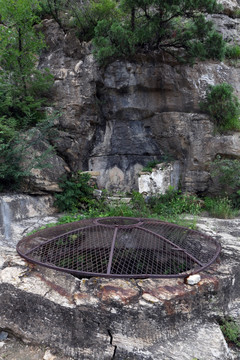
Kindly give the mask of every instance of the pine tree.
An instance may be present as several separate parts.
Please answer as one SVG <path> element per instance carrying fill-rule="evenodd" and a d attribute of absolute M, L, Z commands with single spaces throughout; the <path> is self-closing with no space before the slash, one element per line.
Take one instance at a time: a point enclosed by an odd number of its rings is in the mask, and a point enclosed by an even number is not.
<path fill-rule="evenodd" d="M 192 62 L 197 58 L 202 60 L 212 58 L 221 60 L 224 56 L 225 50 L 225 43 L 221 35 L 215 31 L 214 27 L 212 22 L 207 20 L 205 15 L 220 11 L 220 7 L 215 0 L 121 0 L 119 7 L 122 11 L 122 16 L 121 21 L 103 20 L 99 22 L 95 29 L 95 36 L 94 40 L 96 57 L 102 62 L 121 56 L 128 56 L 134 54 L 139 51 L 163 51 L 169 53 L 182 61 L 186 60 Z"/>

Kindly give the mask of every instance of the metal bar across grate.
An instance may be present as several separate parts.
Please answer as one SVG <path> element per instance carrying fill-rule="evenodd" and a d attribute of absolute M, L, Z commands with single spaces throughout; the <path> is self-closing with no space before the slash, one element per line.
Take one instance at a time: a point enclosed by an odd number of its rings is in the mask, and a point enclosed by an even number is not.
<path fill-rule="evenodd" d="M 34 263 L 51 268 L 71 273 L 80 277 L 98 276 L 109 277 L 153 278 L 184 277 L 204 270 L 216 260 L 222 247 L 215 239 L 200 232 L 172 224 L 152 219 L 118 217 L 90 219 L 46 229 L 24 238 L 17 244 L 17 252 L 28 261 Z"/>

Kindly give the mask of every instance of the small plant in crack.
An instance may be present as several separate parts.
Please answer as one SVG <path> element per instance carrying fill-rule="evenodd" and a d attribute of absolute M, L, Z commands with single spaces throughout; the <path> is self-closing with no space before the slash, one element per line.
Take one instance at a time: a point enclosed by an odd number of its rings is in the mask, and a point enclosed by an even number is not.
<path fill-rule="evenodd" d="M 221 330 L 228 344 L 231 345 L 235 346 L 239 348 L 240 348 L 240 326 L 231 318 L 224 318 L 226 319 L 222 319 L 219 321 Z"/>

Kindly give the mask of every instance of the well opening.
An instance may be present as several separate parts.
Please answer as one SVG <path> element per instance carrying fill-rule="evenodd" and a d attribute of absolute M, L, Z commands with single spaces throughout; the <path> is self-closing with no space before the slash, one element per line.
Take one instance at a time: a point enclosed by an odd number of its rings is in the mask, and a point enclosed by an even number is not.
<path fill-rule="evenodd" d="M 203 270 L 209 266 L 217 259 L 221 248 L 219 243 L 213 238 L 194 230 L 157 220 L 149 219 L 118 217 L 107 218 L 89 219 L 44 230 L 21 240 L 17 246 L 18 253 L 30 262 L 70 273 L 79 277 L 89 277 L 93 276 L 127 278 L 150 278 L 185 277 Z"/>

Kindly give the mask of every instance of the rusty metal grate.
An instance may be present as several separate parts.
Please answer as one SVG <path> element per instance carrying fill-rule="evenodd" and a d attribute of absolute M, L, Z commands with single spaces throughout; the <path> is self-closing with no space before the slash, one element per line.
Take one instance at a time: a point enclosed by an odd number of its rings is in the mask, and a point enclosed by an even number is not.
<path fill-rule="evenodd" d="M 82 220 L 78 222 L 57 226 L 53 228 L 43 230 L 33 235 L 24 238 L 17 244 L 17 252 L 28 261 L 51 268 L 72 273 L 78 276 L 129 277 L 136 278 L 157 277 L 184 277 L 203 270 L 209 266 L 217 259 L 221 248 L 219 243 L 214 239 L 200 232 L 157 220 L 119 217 Z"/>

